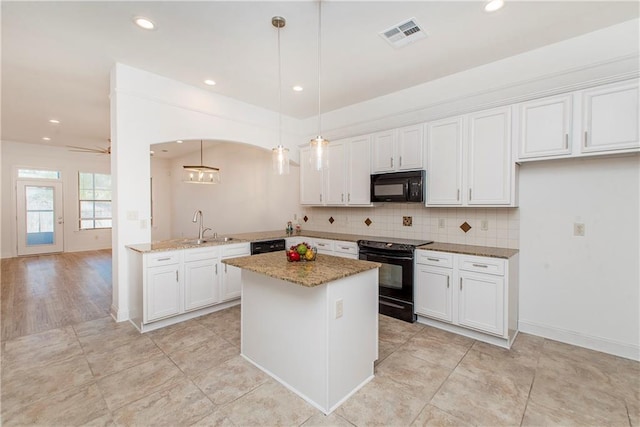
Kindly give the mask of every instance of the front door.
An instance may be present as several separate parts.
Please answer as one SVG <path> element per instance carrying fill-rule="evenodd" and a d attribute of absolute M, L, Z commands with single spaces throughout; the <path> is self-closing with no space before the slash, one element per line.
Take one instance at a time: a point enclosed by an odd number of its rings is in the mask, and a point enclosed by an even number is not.
<path fill-rule="evenodd" d="M 26 181 L 19 180 L 17 184 L 17 245 L 18 255 L 27 255 L 59 252 L 63 252 L 63 235 L 62 182 Z"/>

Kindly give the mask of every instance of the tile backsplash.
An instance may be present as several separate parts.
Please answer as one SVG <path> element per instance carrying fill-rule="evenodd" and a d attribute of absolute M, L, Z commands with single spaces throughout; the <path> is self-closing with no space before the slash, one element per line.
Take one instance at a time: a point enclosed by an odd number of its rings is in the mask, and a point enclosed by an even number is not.
<path fill-rule="evenodd" d="M 319 207 L 304 208 L 301 217 L 306 216 L 308 220 L 300 222 L 302 229 L 371 236 L 425 239 L 448 243 L 454 243 L 518 249 L 519 245 L 519 232 L 520 224 L 518 208 L 429 208 L 416 204 L 388 204 L 371 208 Z M 471 228 L 466 232 L 459 227 L 466 222 Z"/>

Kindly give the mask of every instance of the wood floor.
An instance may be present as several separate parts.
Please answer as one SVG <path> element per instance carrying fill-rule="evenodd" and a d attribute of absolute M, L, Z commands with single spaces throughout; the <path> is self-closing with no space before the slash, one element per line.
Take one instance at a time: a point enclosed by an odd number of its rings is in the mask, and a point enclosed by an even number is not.
<path fill-rule="evenodd" d="M 1 332 L 0 336 L 2 341 L 99 318 L 108 315 L 112 300 L 112 280 L 111 249 L 105 250 L 10 258 L 1 260 Z"/>

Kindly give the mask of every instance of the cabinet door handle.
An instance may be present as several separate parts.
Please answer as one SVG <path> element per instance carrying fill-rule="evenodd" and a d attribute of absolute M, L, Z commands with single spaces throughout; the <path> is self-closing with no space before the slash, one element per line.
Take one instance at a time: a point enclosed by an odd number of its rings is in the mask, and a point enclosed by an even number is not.
<path fill-rule="evenodd" d="M 472 190 L 473 189 L 469 188 L 469 201 L 473 200 L 472 199 Z"/>
<path fill-rule="evenodd" d="M 176 282 L 179 282 L 179 273 L 177 269 L 176 272 Z"/>
<path fill-rule="evenodd" d="M 321 192 L 319 196 L 320 202 L 322 202 L 322 196 Z"/>
<path fill-rule="evenodd" d="M 399 156 L 399 167 L 402 167 L 402 156 Z"/>
<path fill-rule="evenodd" d="M 227 264 L 225 264 L 224 267 L 224 272 L 226 275 L 227 271 Z"/>
<path fill-rule="evenodd" d="M 450 285 L 450 276 L 447 276 L 447 289 L 449 289 Z"/>
<path fill-rule="evenodd" d="M 458 189 L 457 192 L 457 199 L 455 200 L 459 201 L 460 199 L 460 189 Z"/>
<path fill-rule="evenodd" d="M 569 137 L 568 133 L 566 134 L 565 135 L 565 149 L 568 149 L 569 148 L 568 141 Z"/>
<path fill-rule="evenodd" d="M 215 273 L 217 276 L 218 272 L 218 264 L 215 264 Z"/>
<path fill-rule="evenodd" d="M 390 167 L 393 168 L 393 157 L 391 157 L 390 160 Z"/>
<path fill-rule="evenodd" d="M 461 277 L 459 281 L 460 283 L 460 290 L 461 292 L 463 288 L 462 281 L 463 283 L 463 278 Z"/>
<path fill-rule="evenodd" d="M 344 193 L 342 193 L 341 196 L 341 202 L 344 202 Z"/>
<path fill-rule="evenodd" d="M 164 257 L 166 258 L 160 258 L 156 260 L 158 261 L 166 261 L 172 259 L 169 257 Z"/>
<path fill-rule="evenodd" d="M 350 202 L 350 193 L 348 193 L 347 201 Z"/>
<path fill-rule="evenodd" d="M 488 265 L 482 264 L 478 264 L 474 263 L 472 264 L 474 267 L 487 268 L 488 268 Z"/>
<path fill-rule="evenodd" d="M 427 260 L 435 262 L 439 262 L 440 261 L 439 259 L 431 258 L 427 258 Z"/>
<path fill-rule="evenodd" d="M 586 130 L 584 133 L 584 147 L 586 148 L 588 145 L 588 133 Z"/>

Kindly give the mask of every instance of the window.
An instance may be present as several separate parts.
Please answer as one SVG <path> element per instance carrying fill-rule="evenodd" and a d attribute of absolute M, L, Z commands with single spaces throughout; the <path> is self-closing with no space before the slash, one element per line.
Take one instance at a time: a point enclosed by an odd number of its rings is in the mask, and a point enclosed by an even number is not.
<path fill-rule="evenodd" d="M 111 176 L 107 174 L 87 173 L 79 172 L 79 209 L 80 213 L 79 226 L 81 230 L 91 229 L 112 228 L 111 180 Z"/>
<path fill-rule="evenodd" d="M 47 170 L 25 169 L 20 168 L 18 171 L 18 178 L 27 179 L 52 179 L 56 180 L 60 179 L 60 172 L 58 171 Z"/>

